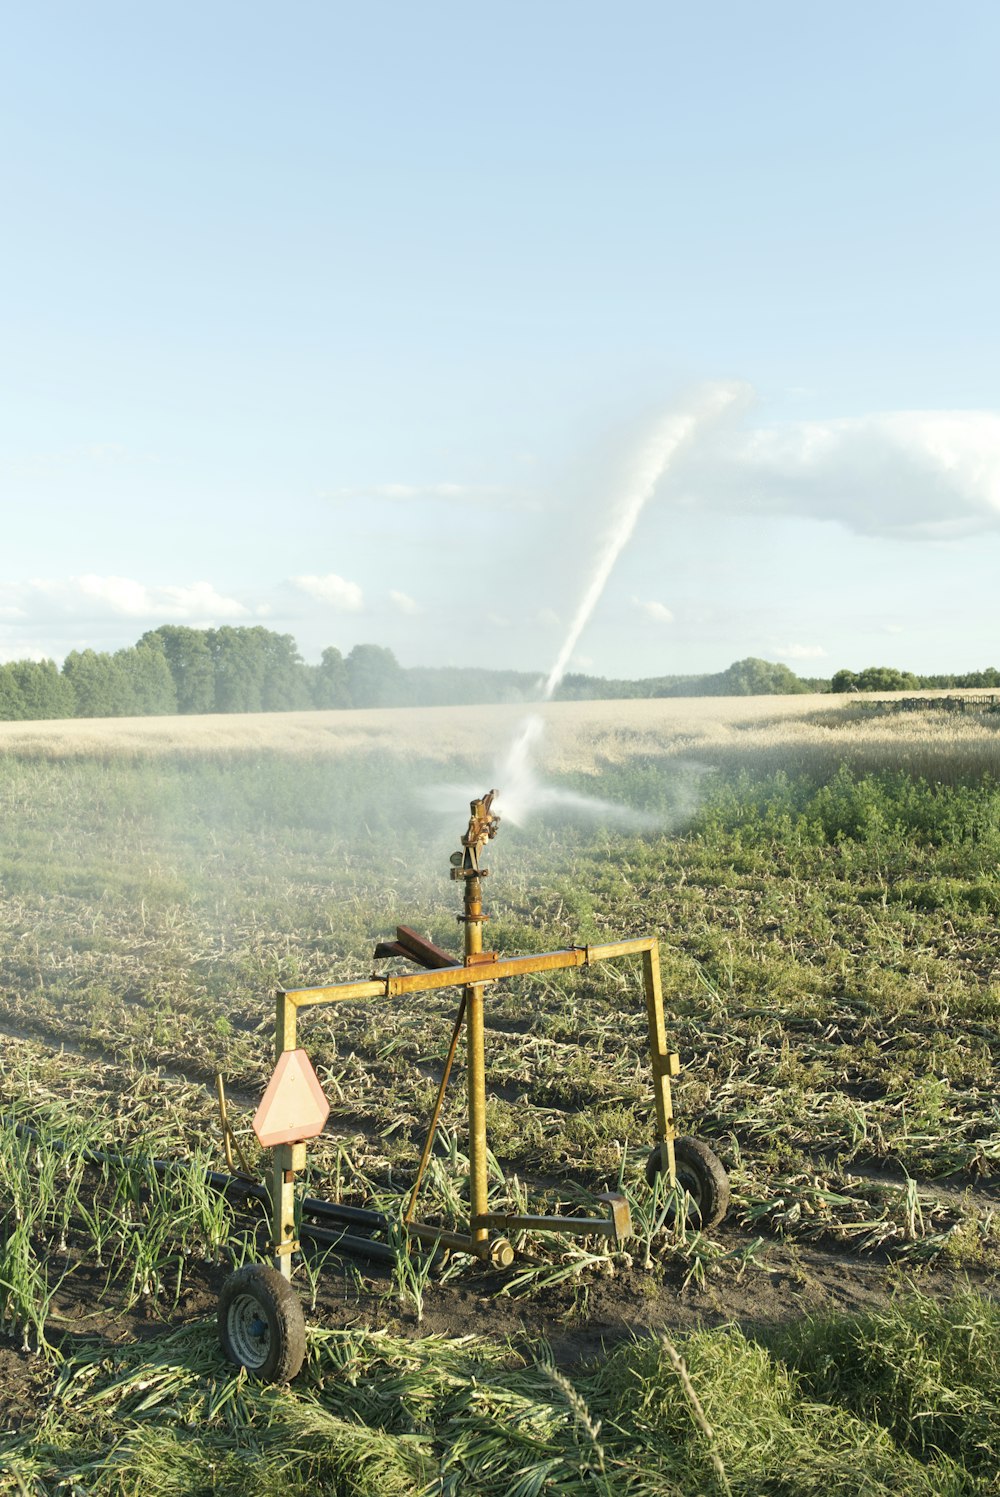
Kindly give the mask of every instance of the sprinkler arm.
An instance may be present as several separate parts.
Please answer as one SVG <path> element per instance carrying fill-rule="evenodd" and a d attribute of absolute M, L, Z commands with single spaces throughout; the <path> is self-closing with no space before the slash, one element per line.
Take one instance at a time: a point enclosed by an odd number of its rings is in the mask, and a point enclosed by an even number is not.
<path fill-rule="evenodd" d="M 492 813 L 491 806 L 498 792 L 493 788 L 481 798 L 470 801 L 470 818 L 467 831 L 461 840 L 464 851 L 452 854 L 452 879 L 484 876 L 487 870 L 479 868 L 479 850 L 497 835 L 501 819 Z"/>
<path fill-rule="evenodd" d="M 480 799 L 473 800 L 470 804 L 471 813 L 468 830 L 461 840 L 464 846 L 482 846 L 496 835 L 500 822 L 499 817 L 492 814 L 491 807 L 497 792 L 494 788 Z"/>

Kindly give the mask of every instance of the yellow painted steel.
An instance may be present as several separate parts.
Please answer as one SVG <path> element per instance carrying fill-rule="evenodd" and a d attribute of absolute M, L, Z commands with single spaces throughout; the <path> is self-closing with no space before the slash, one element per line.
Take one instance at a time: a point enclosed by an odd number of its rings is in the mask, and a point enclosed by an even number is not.
<path fill-rule="evenodd" d="M 239 1140 L 233 1132 L 229 1119 L 224 1077 L 221 1073 L 216 1073 L 216 1081 L 217 1097 L 224 1148 L 229 1173 L 235 1175 L 239 1172 L 250 1178 L 253 1174 Z M 238 1172 L 234 1153 L 239 1162 Z"/>
<path fill-rule="evenodd" d="M 489 1213 L 478 1220 L 482 1226 L 500 1228 L 507 1232 L 529 1231 L 552 1232 L 581 1236 L 606 1236 L 617 1242 L 622 1242 L 630 1236 L 632 1231 L 631 1215 L 627 1203 L 623 1197 L 619 1197 L 620 1207 L 609 1211 L 607 1218 L 576 1217 L 546 1215 Z"/>
<path fill-rule="evenodd" d="M 272 1238 L 271 1249 L 276 1268 L 288 1279 L 291 1275 L 291 1255 L 300 1247 L 295 1235 L 294 1198 L 294 1182 L 296 1170 L 303 1168 L 305 1161 L 305 1144 L 281 1144 L 272 1149 Z"/>
<path fill-rule="evenodd" d="M 462 987 L 463 998 L 410 1204 L 405 1219 L 408 1233 L 419 1241 L 469 1251 L 502 1268 L 513 1262 L 513 1248 L 504 1236 L 490 1235 L 493 1228 L 605 1233 L 619 1239 L 631 1230 L 625 1201 L 609 1195 L 610 1216 L 604 1220 L 491 1214 L 488 1209 L 488 1154 L 486 1116 L 484 994 L 490 984 L 535 973 L 573 969 L 631 956 L 641 956 L 649 1038 L 657 1139 L 665 1148 L 668 1184 L 676 1184 L 670 1076 L 678 1074 L 678 1057 L 667 1046 L 657 939 L 638 938 L 502 959 L 483 951 L 482 875 L 477 854 L 499 824 L 490 812 L 492 794 L 472 804 L 472 815 L 461 853 L 453 857 L 452 877 L 464 882 L 464 964 L 379 979 L 276 992 L 275 1059 L 297 1046 L 297 1010 L 340 1002 L 405 996 Z M 464 1013 L 467 1052 L 467 1098 L 470 1170 L 468 1235 L 410 1221 L 429 1155 Z M 276 1266 L 288 1278 L 295 1249 L 294 1210 L 294 1174 L 305 1167 L 305 1145 L 300 1143 L 273 1149 L 272 1250 Z"/>
<path fill-rule="evenodd" d="M 403 996 L 471 984 L 483 985 L 536 972 L 580 968 L 605 960 L 651 952 L 658 949 L 656 938 L 641 938 L 620 942 L 580 947 L 503 959 L 481 965 L 444 968 L 436 970 L 322 987 L 282 991 L 280 996 L 296 1009 L 337 1002 Z"/>
<path fill-rule="evenodd" d="M 465 1017 L 467 1000 L 464 995 L 456 1018 L 444 1067 L 415 1179 L 404 1216 L 404 1222 L 411 1223 L 420 1189 L 430 1158 L 437 1131 L 444 1098 Z"/>
<path fill-rule="evenodd" d="M 306 1152 L 304 1143 L 279 1145 L 273 1149 L 271 1165 L 271 1249 L 274 1265 L 285 1278 L 291 1278 L 291 1255 L 299 1247 L 295 1237 L 294 1207 L 295 1197 L 295 1173 L 305 1167 Z M 296 1049 L 297 1014 L 295 1006 L 283 992 L 276 993 L 275 1062 L 284 1052 Z"/>
<path fill-rule="evenodd" d="M 488 1172 L 486 1116 L 484 1008 L 483 986 L 479 983 L 466 986 L 467 1082 L 470 1175 L 469 1182 L 471 1233 L 474 1251 L 484 1251 L 489 1239 L 489 1229 L 484 1225 L 474 1225 L 488 1209 Z M 464 919 L 464 946 L 467 968 L 470 958 L 483 952 L 482 929 L 483 920 L 481 878 L 476 876 L 465 879 Z M 480 976 L 485 963 L 474 968 Z"/>
<path fill-rule="evenodd" d="M 646 1004 L 655 1111 L 657 1127 L 657 1141 L 663 1143 L 667 1162 L 667 1184 L 673 1186 L 676 1181 L 674 1146 L 675 1132 L 672 1109 L 670 1078 L 675 1072 L 676 1056 L 670 1051 L 667 1041 L 662 996 L 661 976 L 657 946 L 655 942 L 643 959 L 643 979 Z"/>

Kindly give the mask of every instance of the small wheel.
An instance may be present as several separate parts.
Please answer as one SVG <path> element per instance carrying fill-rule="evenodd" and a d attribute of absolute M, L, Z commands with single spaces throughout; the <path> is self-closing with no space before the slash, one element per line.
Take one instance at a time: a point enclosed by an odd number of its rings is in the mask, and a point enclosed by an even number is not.
<path fill-rule="evenodd" d="M 728 1176 L 724 1167 L 713 1151 L 701 1140 L 691 1137 L 681 1137 L 674 1140 L 674 1153 L 677 1184 L 687 1192 L 695 1206 L 701 1228 L 708 1230 L 719 1224 L 725 1216 L 729 1204 L 730 1192 Z M 658 1176 L 667 1176 L 667 1155 L 665 1143 L 658 1143 L 651 1152 L 646 1162 L 646 1178 L 651 1187 Z"/>
<path fill-rule="evenodd" d="M 305 1355 L 305 1324 L 301 1303 L 286 1279 L 275 1269 L 258 1264 L 247 1264 L 231 1275 L 223 1285 L 218 1308 L 218 1329 L 222 1349 L 229 1360 L 263 1382 L 289 1382 L 299 1373 Z"/>

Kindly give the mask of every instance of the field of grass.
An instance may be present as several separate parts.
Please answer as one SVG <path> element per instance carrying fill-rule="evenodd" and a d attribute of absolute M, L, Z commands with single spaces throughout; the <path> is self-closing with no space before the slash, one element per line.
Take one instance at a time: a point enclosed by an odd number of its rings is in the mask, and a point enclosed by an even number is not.
<path fill-rule="evenodd" d="M 457 947 L 455 887 L 446 874 L 468 807 L 427 787 L 488 788 L 514 714 L 496 708 L 0 726 L 0 1104 L 4 1107 L 0 1315 L 10 1346 L 0 1381 L 42 1379 L 53 1403 L 41 1419 L 11 1395 L 0 1490 L 104 1492 L 523 1492 L 986 1492 L 996 1490 L 1000 1314 L 997 1310 L 1000 997 L 1000 734 L 989 719 L 911 716 L 861 721 L 843 699 L 796 698 L 555 705 L 547 709 L 546 773 L 561 784 L 641 811 L 641 831 L 550 818 L 503 828 L 489 855 L 489 943 L 505 954 L 632 935 L 659 935 L 668 1022 L 684 1066 L 675 1097 L 680 1128 L 709 1140 L 731 1171 L 734 1207 L 718 1233 L 666 1221 L 642 1176 L 652 1130 L 641 983 L 628 962 L 491 990 L 487 1007 L 489 1122 L 497 1206 L 572 1205 L 621 1181 L 639 1231 L 627 1252 L 607 1253 L 599 1242 L 534 1241 L 504 1281 L 456 1257 L 439 1283 L 404 1258 L 382 1274 L 332 1257 L 303 1263 L 296 1280 L 316 1315 L 308 1368 L 292 1393 L 256 1389 L 227 1372 L 205 1318 L 227 1266 L 259 1253 L 257 1217 L 202 1187 L 204 1164 L 223 1169 L 210 1082 L 225 1072 L 240 1136 L 258 1164 L 248 1121 L 269 1072 L 273 989 L 367 976 L 374 946 L 402 921 Z M 334 1110 L 311 1159 L 310 1192 L 395 1210 L 412 1174 L 454 1015 L 455 994 L 313 1012 L 301 1028 Z M 464 1186 L 463 1077 L 456 1068 L 424 1210 L 460 1222 Z M 151 1158 L 195 1158 L 199 1169 L 157 1174 Z M 122 1150 L 127 1162 L 93 1162 L 92 1150 Z"/>

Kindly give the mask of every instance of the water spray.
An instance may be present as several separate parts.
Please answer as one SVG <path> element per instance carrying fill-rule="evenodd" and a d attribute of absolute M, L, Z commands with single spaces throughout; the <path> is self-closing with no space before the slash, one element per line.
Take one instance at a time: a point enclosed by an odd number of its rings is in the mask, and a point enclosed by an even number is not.
<path fill-rule="evenodd" d="M 544 685 L 541 701 L 551 700 L 565 674 L 574 650 L 602 595 L 619 556 L 633 535 L 638 519 L 668 467 L 680 451 L 706 422 L 719 416 L 739 395 L 740 387 L 734 384 L 720 383 L 709 386 L 688 409 L 671 413 L 661 419 L 640 448 L 611 516 L 590 576 L 561 647 Z"/>
<path fill-rule="evenodd" d="M 721 416 L 743 393 L 740 384 L 722 382 L 707 386 L 687 408 L 667 414 L 656 425 L 638 451 L 611 514 L 587 582 L 558 653 L 543 686 L 540 702 L 550 702 L 563 679 L 577 645 L 605 589 L 615 565 L 634 532 L 640 515 L 672 461 L 705 425 Z M 503 781 L 508 787 L 503 804 L 504 814 L 519 822 L 531 810 L 550 805 L 591 815 L 612 814 L 616 809 L 610 803 L 540 785 L 534 771 L 532 750 L 544 734 L 544 721 L 537 713 L 524 718 L 514 736 L 503 765 Z"/>

